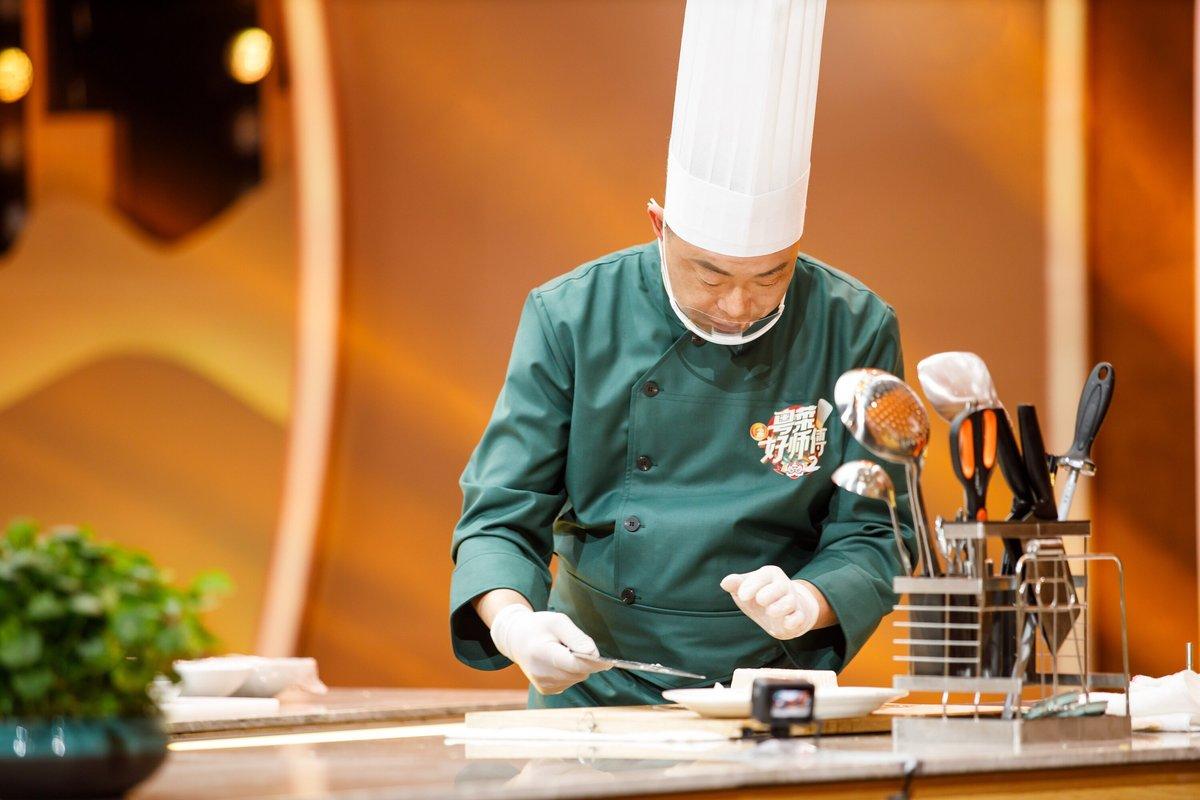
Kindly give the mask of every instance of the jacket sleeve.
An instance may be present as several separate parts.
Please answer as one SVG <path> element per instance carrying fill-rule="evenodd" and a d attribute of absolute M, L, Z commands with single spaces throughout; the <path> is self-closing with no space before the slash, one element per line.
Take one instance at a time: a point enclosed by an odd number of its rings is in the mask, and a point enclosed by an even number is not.
<path fill-rule="evenodd" d="M 573 396 L 572 372 L 552 332 L 542 301 L 536 292 L 529 295 L 523 309 L 505 381 L 490 420 L 459 481 L 464 497 L 462 514 L 452 537 L 451 555 L 455 565 L 451 580 L 450 617 L 452 647 L 459 661 L 480 669 L 499 669 L 512 663 L 496 651 L 488 630 L 469 601 L 495 588 L 510 588 L 524 595 L 536 609 L 546 609 L 551 579 L 549 565 L 553 550 L 552 523 L 566 502 L 563 476 Z"/>
<path fill-rule="evenodd" d="M 798 652 L 815 648 L 829 649 L 823 661 L 831 668 L 840 670 L 853 658 L 896 602 L 891 580 L 903 571 L 897 551 L 886 504 L 836 489 L 830 502 L 828 515 L 822 525 L 818 549 L 812 560 L 793 577 L 809 581 L 821 591 L 838 617 L 838 625 L 786 642 L 785 649 L 794 657 Z M 912 561 L 916 563 L 915 536 L 902 466 L 884 461 L 863 448 L 852 436 L 846 435 L 846 448 L 834 466 L 856 459 L 869 459 L 884 467 L 896 487 L 897 509 L 904 539 Z M 903 379 L 903 363 L 897 319 L 889 308 L 869 348 L 856 366 L 881 368 Z M 805 663 L 813 663 L 810 653 Z"/>

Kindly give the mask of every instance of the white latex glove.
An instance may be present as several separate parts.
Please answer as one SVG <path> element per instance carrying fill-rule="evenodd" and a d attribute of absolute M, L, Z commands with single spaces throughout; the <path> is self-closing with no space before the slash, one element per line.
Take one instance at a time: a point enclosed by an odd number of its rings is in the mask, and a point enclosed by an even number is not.
<path fill-rule="evenodd" d="M 594 641 L 582 631 L 565 614 L 554 612 L 535 612 L 523 604 L 515 603 L 503 607 L 494 617 L 491 628 L 491 637 L 499 651 L 519 666 L 532 684 L 541 693 L 547 695 L 559 694 L 592 673 L 609 669 L 577 658 L 568 651 L 599 654 Z"/>
<path fill-rule="evenodd" d="M 778 566 L 768 565 L 752 572 L 727 575 L 720 583 L 721 588 L 730 593 L 739 609 L 772 636 L 782 640 L 797 638 L 812 629 L 820 614 L 820 604 L 814 590 L 802 582 L 792 580 Z"/>

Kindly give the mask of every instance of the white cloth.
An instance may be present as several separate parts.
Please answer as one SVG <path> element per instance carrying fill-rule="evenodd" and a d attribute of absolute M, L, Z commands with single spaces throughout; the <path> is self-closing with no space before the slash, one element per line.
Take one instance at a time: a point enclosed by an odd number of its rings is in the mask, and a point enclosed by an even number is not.
<path fill-rule="evenodd" d="M 1161 678 L 1138 675 L 1131 679 L 1129 692 L 1133 729 L 1140 730 L 1183 731 L 1200 729 L 1200 677 L 1193 670 L 1184 670 Z M 1108 700 L 1107 714 L 1123 716 L 1126 712 L 1126 697 L 1122 694 L 1091 692 L 1088 697 L 1093 700 Z"/>
<path fill-rule="evenodd" d="M 665 207 L 665 221 L 675 233 L 693 245 L 724 255 L 746 257 L 774 253 L 799 241 L 803 228 L 808 184 L 825 0 L 688 0 L 685 12 L 668 161 Z"/>

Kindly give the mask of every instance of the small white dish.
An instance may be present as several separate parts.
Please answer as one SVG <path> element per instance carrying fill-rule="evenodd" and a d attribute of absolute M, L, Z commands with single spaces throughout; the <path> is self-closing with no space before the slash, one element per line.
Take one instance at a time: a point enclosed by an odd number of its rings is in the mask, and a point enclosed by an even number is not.
<path fill-rule="evenodd" d="M 251 674 L 253 667 L 250 659 L 240 658 L 221 657 L 190 660 L 180 660 L 173 663 L 174 668 L 181 678 L 182 688 L 181 697 L 226 697 L 237 691 Z"/>
<path fill-rule="evenodd" d="M 242 685 L 236 691 L 236 695 L 242 697 L 273 697 L 288 689 L 294 688 L 313 693 L 322 694 L 328 690 L 318 677 L 316 660 L 308 657 L 280 658 L 253 657 L 251 672 Z"/>
<path fill-rule="evenodd" d="M 886 703 L 903 697 L 908 693 L 889 688 L 860 687 L 817 686 L 815 695 L 814 708 L 816 719 L 821 720 L 849 718 L 867 715 Z M 751 688 L 747 686 L 738 689 L 726 688 L 679 689 L 663 691 L 662 696 L 667 700 L 683 706 L 705 717 L 724 718 L 745 718 L 750 716 Z"/>

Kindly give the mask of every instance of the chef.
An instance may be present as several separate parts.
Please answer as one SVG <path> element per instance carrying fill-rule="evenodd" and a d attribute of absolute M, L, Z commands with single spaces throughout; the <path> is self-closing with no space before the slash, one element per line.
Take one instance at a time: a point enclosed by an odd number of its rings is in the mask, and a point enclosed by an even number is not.
<path fill-rule="evenodd" d="M 834 383 L 847 368 L 873 366 L 899 374 L 903 365 L 894 309 L 855 279 L 801 252 L 825 0 L 689 0 L 686 7 L 667 167 L 665 206 L 647 204 L 655 241 L 600 257 L 532 291 L 524 305 L 506 378 L 488 426 L 462 475 L 463 511 L 452 540 L 451 639 L 460 661 L 490 671 L 515 663 L 531 681 L 530 707 L 660 704 L 662 689 L 727 682 L 736 667 L 786 667 L 839 670 L 851 660 L 895 601 L 890 582 L 901 569 L 885 505 L 836 490 L 829 474 L 846 460 L 868 457 L 831 411 Z M 660 663 L 709 677 L 703 681 L 599 667 L 572 652 Z"/>

